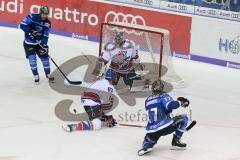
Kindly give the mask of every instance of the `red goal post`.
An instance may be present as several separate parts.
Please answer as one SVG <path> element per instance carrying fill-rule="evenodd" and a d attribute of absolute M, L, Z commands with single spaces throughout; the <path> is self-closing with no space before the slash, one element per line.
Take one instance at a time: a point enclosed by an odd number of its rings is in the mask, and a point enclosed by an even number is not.
<path fill-rule="evenodd" d="M 168 30 L 157 28 L 147 26 L 128 24 L 124 23 L 118 24 L 114 23 L 102 23 L 101 28 L 100 36 L 99 51 L 99 56 L 101 56 L 103 52 L 104 46 L 106 43 L 113 40 L 115 32 L 119 31 L 123 32 L 124 38 L 132 41 L 139 46 L 139 56 L 142 63 L 145 64 L 145 70 L 149 72 L 146 78 L 151 81 L 158 79 L 162 79 L 173 82 L 182 81 L 182 80 L 175 72 L 173 66 L 169 38 L 170 34 Z"/>

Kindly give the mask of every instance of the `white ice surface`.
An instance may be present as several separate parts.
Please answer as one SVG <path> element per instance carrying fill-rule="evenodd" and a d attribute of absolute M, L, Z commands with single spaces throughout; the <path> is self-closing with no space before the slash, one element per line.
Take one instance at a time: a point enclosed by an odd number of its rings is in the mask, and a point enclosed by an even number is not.
<path fill-rule="evenodd" d="M 77 132 L 69 134 L 62 131 L 61 126 L 64 123 L 56 117 L 54 113 L 54 107 L 60 100 L 69 98 L 74 100 L 74 106 L 78 106 L 79 102 L 79 97 L 59 94 L 51 89 L 44 77 L 42 69 L 40 69 L 42 83 L 37 87 L 32 81 L 32 76 L 25 58 L 22 45 L 23 33 L 19 30 L 0 27 L 0 100 L 0 160 L 76 160 L 80 159 L 101 160 L 132 160 L 136 159 L 182 160 L 240 160 L 240 71 L 222 67 L 178 59 L 174 60 L 175 69 L 187 84 L 187 88 L 176 89 L 172 93 L 175 97 L 179 95 L 188 97 L 191 101 L 191 107 L 193 111 L 193 119 L 198 120 L 198 125 L 189 132 L 184 135 L 183 141 L 188 143 L 188 149 L 184 151 L 174 151 L 170 149 L 171 136 L 161 138 L 152 153 L 143 157 L 138 157 L 136 153 L 140 148 L 145 133 L 143 129 L 136 128 L 116 127 L 112 129 L 105 128 L 99 131 Z M 71 58 L 81 54 L 81 53 L 97 55 L 98 47 L 96 43 L 72 39 L 64 37 L 51 35 L 50 41 L 51 53 L 52 57 L 60 64 Z M 143 115 L 143 99 L 137 99 L 137 104 L 133 107 L 129 107 L 121 100 L 120 105 L 114 112 L 117 118 L 119 114 L 127 112 L 136 114 L 139 109 Z"/>

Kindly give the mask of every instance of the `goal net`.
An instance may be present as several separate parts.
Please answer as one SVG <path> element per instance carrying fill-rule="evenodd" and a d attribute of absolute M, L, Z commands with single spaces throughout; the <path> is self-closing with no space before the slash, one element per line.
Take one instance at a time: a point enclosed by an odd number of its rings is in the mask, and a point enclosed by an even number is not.
<path fill-rule="evenodd" d="M 143 89 L 147 84 L 151 84 L 155 80 L 161 79 L 174 87 L 178 87 L 179 85 L 183 83 L 182 79 L 175 73 L 172 61 L 169 39 L 170 34 L 168 30 L 162 29 L 146 26 L 136 25 L 109 23 L 103 23 L 101 27 L 100 43 L 99 50 L 99 56 L 101 56 L 104 51 L 104 45 L 109 42 L 113 40 L 116 32 L 123 32 L 124 39 L 127 39 L 135 42 L 135 43 L 140 48 L 138 53 L 140 58 L 141 63 L 145 65 L 144 71 L 140 71 L 140 69 L 136 62 L 134 65 L 134 67 L 137 73 L 144 75 L 144 80 L 134 81 L 134 86 Z"/>

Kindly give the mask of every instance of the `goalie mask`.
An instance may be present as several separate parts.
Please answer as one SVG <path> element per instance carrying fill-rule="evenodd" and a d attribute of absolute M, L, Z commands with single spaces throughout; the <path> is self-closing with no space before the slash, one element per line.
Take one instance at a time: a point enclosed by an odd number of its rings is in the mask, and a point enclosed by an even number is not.
<path fill-rule="evenodd" d="M 117 32 L 116 31 L 115 36 L 114 38 L 117 43 L 121 43 L 123 40 L 123 32 Z"/>
<path fill-rule="evenodd" d="M 155 94 L 163 93 L 164 91 L 164 85 L 162 81 L 160 80 L 156 80 L 158 81 L 154 81 L 152 85 L 152 93 Z"/>

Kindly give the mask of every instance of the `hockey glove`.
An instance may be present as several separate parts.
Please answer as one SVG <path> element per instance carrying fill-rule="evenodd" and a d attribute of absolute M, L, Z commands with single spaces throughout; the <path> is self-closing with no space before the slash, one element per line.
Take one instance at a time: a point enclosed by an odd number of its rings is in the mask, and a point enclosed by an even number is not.
<path fill-rule="evenodd" d="M 114 127 L 117 123 L 115 119 L 114 119 L 112 115 L 109 116 L 105 115 L 101 117 L 100 120 L 106 123 L 106 126 L 110 128 Z"/>
<path fill-rule="evenodd" d="M 40 55 L 44 55 L 44 56 L 48 55 L 49 49 L 48 45 L 42 44 L 38 45 L 40 46 L 39 53 Z"/>
<path fill-rule="evenodd" d="M 178 97 L 177 100 L 180 101 L 181 105 L 181 106 L 185 108 L 189 106 L 190 102 L 187 98 L 182 97 Z"/>

